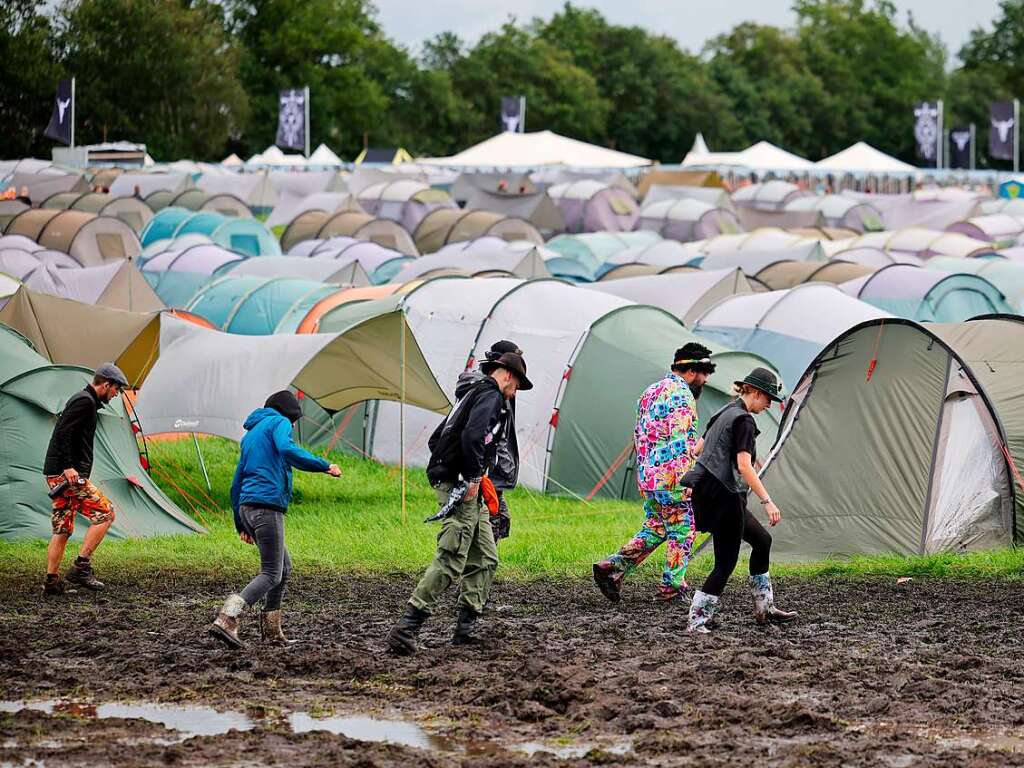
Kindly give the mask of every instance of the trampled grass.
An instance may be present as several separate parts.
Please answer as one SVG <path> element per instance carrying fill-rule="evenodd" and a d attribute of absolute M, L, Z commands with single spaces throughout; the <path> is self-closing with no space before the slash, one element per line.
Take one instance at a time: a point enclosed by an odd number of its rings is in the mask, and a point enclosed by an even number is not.
<path fill-rule="evenodd" d="M 345 472 L 339 480 L 320 475 L 295 472 L 295 496 L 287 518 L 287 543 L 297 568 L 307 573 L 322 570 L 416 573 L 424 568 L 432 556 L 439 524 L 424 524 L 422 520 L 435 510 L 434 497 L 421 469 L 408 470 L 405 513 L 403 518 L 400 472 L 395 468 L 337 453 L 331 457 Z M 192 441 L 150 443 L 153 475 L 171 498 L 208 528 L 207 535 L 105 541 L 98 556 L 104 571 L 250 573 L 259 561 L 254 547 L 241 544 L 234 531 L 229 506 L 229 490 L 238 451 L 237 445 L 219 438 L 200 441 L 213 491 L 207 491 Z M 501 578 L 588 577 L 592 563 L 618 548 L 638 527 L 643 517 L 639 503 L 603 501 L 583 502 L 519 490 L 508 496 L 513 518 L 511 538 L 500 543 Z M 874 557 L 772 567 L 777 574 L 847 576 L 851 575 L 1020 578 L 1024 575 L 1024 550 L 1013 550 L 921 557 Z M 0 543 L 0 559 L 6 569 L 24 572 L 40 571 L 45 558 L 45 541 Z M 658 551 L 637 574 L 654 584 L 664 556 Z M 705 575 L 712 558 L 701 554 L 690 567 L 691 582 Z"/>

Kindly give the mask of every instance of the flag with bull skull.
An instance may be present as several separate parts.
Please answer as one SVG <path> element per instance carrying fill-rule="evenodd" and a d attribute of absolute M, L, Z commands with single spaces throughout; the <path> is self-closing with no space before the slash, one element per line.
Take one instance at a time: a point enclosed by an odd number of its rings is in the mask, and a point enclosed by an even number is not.
<path fill-rule="evenodd" d="M 306 89 L 291 89 L 280 92 L 279 103 L 279 121 L 275 144 L 282 149 L 304 150 L 306 142 Z"/>
<path fill-rule="evenodd" d="M 970 169 L 973 150 L 973 134 L 972 125 L 952 127 L 949 134 L 950 144 L 949 149 L 949 168 L 962 169 Z"/>
<path fill-rule="evenodd" d="M 1008 160 L 1013 160 L 1015 138 L 1017 131 L 1015 102 L 1011 100 L 990 103 L 990 112 L 989 154 L 993 159 Z"/>

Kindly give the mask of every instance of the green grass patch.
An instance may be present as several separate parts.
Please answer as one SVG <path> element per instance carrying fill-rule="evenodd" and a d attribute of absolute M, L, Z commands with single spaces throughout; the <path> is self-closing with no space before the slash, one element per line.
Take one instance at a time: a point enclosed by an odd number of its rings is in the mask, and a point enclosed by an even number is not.
<path fill-rule="evenodd" d="M 343 468 L 343 477 L 337 480 L 318 474 L 295 472 L 295 494 L 286 525 L 287 542 L 297 569 L 308 573 L 319 570 L 417 573 L 431 560 L 440 523 L 425 524 L 421 521 L 435 510 L 435 497 L 421 469 L 408 470 L 404 511 L 399 469 L 342 454 L 329 457 Z M 258 563 L 256 549 L 237 540 L 230 511 L 229 492 L 239 447 L 227 440 L 209 439 L 200 441 L 213 491 L 207 491 L 192 441 L 150 443 L 153 476 L 177 504 L 197 517 L 208 529 L 208 535 L 105 541 L 97 556 L 105 571 L 160 572 L 250 573 Z M 591 564 L 619 548 L 643 522 L 638 501 L 581 501 L 547 496 L 520 489 L 508 496 L 513 520 L 511 538 L 500 543 L 501 577 L 523 579 L 542 577 L 589 577 Z M 875 557 L 773 566 L 777 575 L 1020 578 L 1024 573 L 1024 550 L 1013 549 L 957 555 L 947 554 L 924 557 Z M 40 572 L 45 559 L 45 541 L 0 542 L 0 555 L 6 571 Z M 663 555 L 656 551 L 637 576 L 654 584 L 658 577 Z M 710 553 L 700 555 L 691 566 L 689 581 L 696 582 L 710 569 Z"/>

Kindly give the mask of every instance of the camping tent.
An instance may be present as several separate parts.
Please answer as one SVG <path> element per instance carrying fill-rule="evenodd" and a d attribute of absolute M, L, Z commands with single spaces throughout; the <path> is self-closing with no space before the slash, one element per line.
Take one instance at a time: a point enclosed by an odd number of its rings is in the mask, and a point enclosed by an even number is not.
<path fill-rule="evenodd" d="M 588 281 L 596 279 L 603 265 L 614 255 L 628 249 L 660 242 L 662 238 L 658 233 L 650 231 L 637 231 L 633 232 L 614 232 L 588 233 L 556 236 L 547 243 L 546 248 L 559 254 L 558 259 L 548 260 L 548 268 L 553 274 Z"/>
<path fill-rule="evenodd" d="M 1012 310 L 1002 293 L 988 280 L 973 274 L 959 274 L 921 268 L 903 264 L 895 264 L 884 267 L 873 273 L 840 285 L 841 290 L 849 295 L 871 304 L 897 316 L 922 322 L 959 322 L 984 314 L 1011 314 Z"/>
<path fill-rule="evenodd" d="M 681 320 L 690 329 L 700 315 L 726 297 L 753 292 L 753 286 L 740 269 L 725 269 L 712 271 L 701 271 L 633 277 L 588 284 L 586 288 L 599 291 L 642 304 L 647 304 L 661 308 Z"/>
<path fill-rule="evenodd" d="M 976 240 L 994 243 L 997 247 L 1001 244 L 1006 245 L 1013 245 L 1024 231 L 1024 220 L 1005 213 L 995 213 L 970 218 L 950 225 L 946 231 L 961 233 Z"/>
<path fill-rule="evenodd" d="M 746 207 L 768 212 L 779 211 L 784 211 L 789 204 L 800 197 L 811 195 L 807 191 L 789 182 L 778 180 L 773 180 L 767 182 L 748 185 L 740 188 L 733 193 L 732 198 L 733 203 L 737 208 Z"/>
<path fill-rule="evenodd" d="M 948 272 L 979 275 L 996 287 L 1006 298 L 1015 313 L 1024 313 L 1024 263 L 1001 258 L 970 258 L 934 257 L 926 262 L 926 268 Z"/>
<path fill-rule="evenodd" d="M 763 470 L 766 484 L 785 515 L 785 524 L 773 530 L 773 557 L 816 558 L 862 554 L 917 554 L 1008 546 L 1021 540 L 1024 496 L 1015 492 L 1014 483 L 1024 465 L 1024 420 L 1019 381 L 1024 368 L 1024 327 L 1017 318 L 997 318 L 947 325 L 920 325 L 902 320 L 876 320 L 854 327 L 826 346 L 808 369 L 789 400 L 778 441 Z"/>
<path fill-rule="evenodd" d="M 423 358 L 423 354 L 401 312 L 389 312 L 333 328 L 330 332 L 294 335 L 240 336 L 207 329 L 177 318 L 166 318 L 160 332 L 160 356 L 139 396 L 136 409 L 143 427 L 148 433 L 205 433 L 238 440 L 243 436 L 242 424 L 249 413 L 263 403 L 268 393 L 294 386 L 331 413 L 368 399 L 404 399 L 407 403 L 440 413 L 446 412 L 450 405 Z M 182 389 L 182 380 L 190 384 Z"/>
<path fill-rule="evenodd" d="M 363 211 L 353 196 L 346 192 L 319 192 L 308 194 L 286 191 L 281 193 L 279 201 L 265 222 L 268 227 L 286 226 L 301 214 L 310 211 L 321 211 L 332 214 L 345 210 Z"/>
<path fill-rule="evenodd" d="M 339 286 L 296 278 L 282 277 L 275 278 L 225 275 L 204 284 L 197 290 L 185 309 L 204 318 L 216 327 L 233 334 L 248 335 L 259 335 L 294 332 L 308 313 L 318 302 L 339 290 Z"/>
<path fill-rule="evenodd" d="M 226 248 L 251 256 L 280 255 L 281 249 L 275 237 L 259 222 L 253 219 L 242 219 L 235 217 L 227 217 L 212 211 L 195 211 L 174 207 L 162 209 L 148 224 L 141 235 L 143 247 L 156 241 L 194 234 L 204 235 Z"/>
<path fill-rule="evenodd" d="M 770 360 L 782 376 L 785 386 L 792 387 L 818 353 L 839 334 L 867 320 L 891 317 L 888 313 L 845 295 L 834 286 L 813 283 L 786 290 L 777 290 L 765 293 L 746 293 L 726 297 L 703 313 L 691 326 L 695 333 L 730 348 L 754 352 Z"/>
<path fill-rule="evenodd" d="M 73 269 L 63 268 L 49 264 L 43 264 L 24 280 L 26 287 L 34 291 L 110 308 L 144 312 L 159 311 L 165 306 L 132 262 L 120 261 L 95 266 Z"/>
<path fill-rule="evenodd" d="M 644 173 L 637 186 L 637 197 L 647 202 L 653 187 L 658 187 L 664 190 L 676 190 L 699 189 L 723 190 L 723 181 L 716 171 L 670 170 L 664 170 L 655 168 Z"/>
<path fill-rule="evenodd" d="M 314 259 L 294 258 L 287 256 L 275 256 L 250 259 L 234 262 L 221 269 L 218 273 L 235 276 L 278 277 L 300 278 L 304 280 L 337 285 L 354 286 L 370 285 L 371 279 L 357 259 L 343 261 L 332 259 Z"/>
<path fill-rule="evenodd" d="M 542 131 L 530 133 L 503 132 L 450 157 L 418 159 L 420 163 L 457 167 L 462 166 L 506 169 L 516 168 L 523 169 L 554 165 L 562 165 L 580 168 L 599 168 L 603 169 L 640 167 L 650 165 L 651 161 L 645 158 L 591 144 L 559 135 L 550 131 Z"/>
<path fill-rule="evenodd" d="M 222 271 L 230 265 L 244 260 L 246 256 L 213 243 L 200 243 L 185 247 L 179 250 L 167 250 L 153 256 L 145 261 L 142 268 L 144 272 L 165 272 L 169 271 L 190 272 L 208 275 L 212 275 Z"/>
<path fill-rule="evenodd" d="M 853 248 L 864 246 L 880 248 L 890 252 L 909 254 L 925 259 L 935 255 L 956 256 L 977 256 L 994 253 L 995 247 L 990 243 L 978 240 L 959 232 L 942 232 L 916 227 L 894 231 L 874 232 L 863 235 L 844 243 L 844 248 Z"/>
<path fill-rule="evenodd" d="M 195 211 L 212 211 L 228 217 L 252 218 L 253 212 L 243 200 L 235 195 L 227 192 L 214 193 L 197 188 L 192 188 L 179 192 L 161 191 L 152 194 L 146 198 L 146 204 L 155 212 L 159 211 L 172 206 Z"/>
<path fill-rule="evenodd" d="M 125 222 L 138 234 L 153 216 L 153 210 L 140 199 L 133 197 L 116 197 L 112 195 L 94 192 L 81 193 L 72 192 L 55 194 L 43 201 L 40 207 L 67 210 L 79 210 L 117 218 Z"/>
<path fill-rule="evenodd" d="M 565 228 L 565 219 L 561 210 L 548 195 L 524 174 L 466 172 L 459 176 L 452 188 L 452 197 L 469 210 L 485 210 L 525 220 L 542 232 L 562 232 Z"/>
<path fill-rule="evenodd" d="M 754 276 L 759 281 L 773 291 L 792 288 L 805 283 L 821 282 L 838 285 L 875 272 L 875 268 L 860 264 L 833 259 L 827 262 L 781 261 L 775 262 L 759 270 Z"/>
<path fill-rule="evenodd" d="M 722 234 L 738 233 L 743 229 L 735 214 L 728 209 L 716 207 L 708 203 L 692 198 L 679 198 L 647 203 L 641 208 L 635 229 L 657 231 L 662 237 L 684 242 L 702 240 Z"/>
<path fill-rule="evenodd" d="M 406 231 L 413 232 L 426 215 L 435 210 L 442 209 L 457 209 L 458 207 L 448 194 L 416 180 L 399 177 L 367 186 L 358 191 L 357 198 L 360 205 L 369 215 L 398 222 Z"/>
<path fill-rule="evenodd" d="M 35 240 L 42 247 L 67 253 L 81 266 L 94 266 L 107 261 L 127 259 L 134 260 L 141 254 L 142 247 L 134 230 L 122 220 L 106 215 L 100 216 L 82 211 L 46 209 L 29 209 L 12 219 L 5 230 L 7 235 L 23 235 Z"/>
<path fill-rule="evenodd" d="M 408 263 L 413 262 L 414 258 L 372 242 L 338 235 L 325 240 L 310 240 L 299 243 L 287 255 L 293 258 L 307 258 L 337 261 L 339 266 L 356 261 L 367 274 L 373 284 L 382 284 L 387 282 Z"/>
<path fill-rule="evenodd" d="M 370 241 L 410 256 L 417 256 L 419 253 L 411 235 L 395 221 L 376 218 L 359 210 L 355 211 L 346 208 L 334 213 L 330 213 L 320 210 L 311 210 L 300 214 L 290 222 L 281 235 L 280 242 L 282 250 L 289 252 L 301 241 L 313 239 L 326 239 L 337 236 L 347 236 L 362 240 Z"/>
<path fill-rule="evenodd" d="M 41 476 L 49 437 L 58 415 L 71 395 L 80 390 L 91 380 L 92 371 L 72 366 L 53 365 L 34 351 L 24 338 L 12 330 L 0 326 L 0 433 L 5 437 L 0 443 L 0 539 L 49 538 L 51 531 L 51 505 Z M 94 463 L 90 478 L 113 503 L 117 513 L 109 534 L 116 538 L 202 532 L 201 528 L 170 501 L 149 477 L 141 465 L 137 445 L 122 402 L 116 400 L 100 409 L 95 440 Z M 89 524 L 84 522 L 76 527 L 75 538 L 82 538 Z"/>
<path fill-rule="evenodd" d="M 278 191 L 267 172 L 256 172 L 258 173 L 202 174 L 196 183 L 198 188 L 212 196 L 229 195 L 239 200 L 253 213 L 260 215 L 271 210 L 278 203 Z M 219 210 L 214 205 L 213 210 Z"/>
<path fill-rule="evenodd" d="M 634 229 L 639 215 L 639 208 L 634 198 L 628 193 L 616 187 L 589 180 L 553 185 L 547 189 L 547 193 L 560 209 L 565 219 L 565 231 L 569 233 L 630 231 Z"/>
<path fill-rule="evenodd" d="M 426 254 L 436 252 L 448 244 L 477 238 L 487 235 L 492 235 L 509 241 L 526 240 L 538 245 L 543 245 L 544 241 L 535 227 L 523 220 L 488 211 L 477 210 L 471 211 L 444 209 L 438 209 L 427 215 L 420 223 L 413 234 L 419 252 Z"/>
<path fill-rule="evenodd" d="M 155 192 L 161 191 L 180 192 L 195 186 L 191 176 L 186 173 L 172 173 L 138 172 L 127 171 L 116 176 L 109 188 L 109 193 L 115 197 L 136 195 L 136 189 L 143 200 Z"/>
<path fill-rule="evenodd" d="M 788 212 L 801 211 L 816 211 L 821 213 L 824 218 L 826 226 L 850 228 L 859 232 L 883 229 L 881 214 L 867 202 L 841 195 L 808 196 L 795 197 L 788 202 L 783 209 Z"/>
<path fill-rule="evenodd" d="M 536 247 L 527 243 L 525 248 L 504 248 L 482 251 L 473 251 L 469 249 L 454 249 L 447 247 L 436 253 L 423 256 L 410 262 L 390 280 L 394 283 L 404 283 L 417 278 L 425 278 L 448 275 L 483 276 L 494 275 L 511 276 L 529 279 L 551 277 L 543 258 Z"/>

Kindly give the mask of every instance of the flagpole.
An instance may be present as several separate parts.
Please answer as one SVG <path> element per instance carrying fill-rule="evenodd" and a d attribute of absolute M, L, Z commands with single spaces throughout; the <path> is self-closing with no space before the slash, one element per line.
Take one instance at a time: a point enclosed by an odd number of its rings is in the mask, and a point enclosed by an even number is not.
<path fill-rule="evenodd" d="M 944 132 L 944 107 L 943 100 L 939 99 L 937 103 L 938 109 L 937 153 L 936 160 L 936 169 L 943 169 L 943 156 L 944 154 L 942 145 Z"/>
<path fill-rule="evenodd" d="M 1019 141 L 1020 135 L 1019 122 L 1020 104 L 1018 99 L 1013 99 L 1013 106 L 1014 128 L 1013 153 L 1013 168 L 1014 174 L 1018 173 L 1019 167 Z"/>
<path fill-rule="evenodd" d="M 971 155 L 970 156 L 970 169 L 972 172 L 976 170 L 976 124 L 971 122 L 970 127 Z"/>
<path fill-rule="evenodd" d="M 310 115 L 309 86 L 304 86 L 304 108 L 305 112 L 304 117 L 304 121 L 305 157 L 308 159 L 310 155 Z"/>
<path fill-rule="evenodd" d="M 76 86 L 76 78 L 72 77 L 71 82 L 71 105 L 70 128 L 70 147 L 75 148 L 75 122 L 76 100 L 75 88 Z"/>

